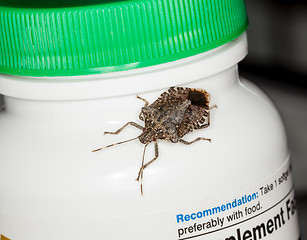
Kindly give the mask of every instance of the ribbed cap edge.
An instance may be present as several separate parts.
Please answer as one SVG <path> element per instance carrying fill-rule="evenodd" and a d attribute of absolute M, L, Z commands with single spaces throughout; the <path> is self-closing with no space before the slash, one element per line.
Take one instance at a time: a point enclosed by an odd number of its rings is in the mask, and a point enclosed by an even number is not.
<path fill-rule="evenodd" d="M 236 38 L 246 30 L 248 23 L 244 1 L 240 0 L 148 0 L 144 1 L 128 1 L 80 7 L 62 8 L 48 8 L 36 9 L 0 7 L 0 72 L 7 74 L 33 76 L 64 76 L 92 74 L 126 70 L 155 65 L 172 61 L 207 51 L 222 45 Z"/>

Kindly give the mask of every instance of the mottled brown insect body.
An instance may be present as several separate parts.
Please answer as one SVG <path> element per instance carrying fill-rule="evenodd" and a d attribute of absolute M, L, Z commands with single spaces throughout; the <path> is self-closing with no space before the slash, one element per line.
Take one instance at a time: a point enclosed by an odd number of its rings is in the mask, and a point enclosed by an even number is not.
<path fill-rule="evenodd" d="M 170 105 L 162 107 L 156 108 L 151 105 L 142 108 L 140 119 L 145 122 L 145 127 L 142 134 L 139 138 L 141 143 L 145 144 L 154 140 L 155 139 L 163 139 L 175 143 L 179 141 L 179 138 L 177 130 L 181 123 L 185 113 L 187 109 L 191 103 L 188 99 L 184 101 L 179 103 L 175 105 Z"/>
<path fill-rule="evenodd" d="M 150 105 L 146 100 L 138 96 L 136 97 L 146 103 L 142 108 L 139 117 L 145 123 L 144 127 L 134 122 L 129 122 L 115 132 L 105 132 L 105 134 L 119 134 L 126 126 L 131 125 L 137 127 L 143 131 L 138 137 L 94 150 L 92 151 L 98 151 L 102 149 L 137 139 L 138 138 L 141 143 L 145 144 L 141 168 L 140 169 L 138 174 L 137 181 L 142 180 L 143 176 L 143 172 L 145 168 L 158 158 L 158 149 L 157 140 L 165 140 L 174 143 L 180 142 L 184 144 L 188 145 L 200 140 L 206 140 L 211 142 L 211 139 L 199 137 L 190 142 L 183 140 L 182 137 L 188 133 L 198 129 L 209 127 L 210 123 L 210 109 L 217 106 L 209 107 L 210 96 L 205 90 L 180 87 L 172 87 L 167 91 L 162 93 L 158 99 Z M 145 164 L 144 159 L 145 150 L 149 143 L 155 142 L 155 157 L 150 161 Z M 141 192 L 143 192 L 141 182 Z"/>

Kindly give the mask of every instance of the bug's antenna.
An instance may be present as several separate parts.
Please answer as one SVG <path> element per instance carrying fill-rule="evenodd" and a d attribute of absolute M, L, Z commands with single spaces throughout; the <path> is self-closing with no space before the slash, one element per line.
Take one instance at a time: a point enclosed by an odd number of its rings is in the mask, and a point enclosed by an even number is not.
<path fill-rule="evenodd" d="M 141 175 L 135 180 L 139 181 L 140 180 L 141 194 L 143 197 L 143 188 L 142 184 L 143 176 L 143 171 L 141 171 Z M 141 170 L 143 168 L 144 164 L 145 154 L 146 148 L 149 144 L 148 142 L 144 147 L 142 161 L 142 165 L 140 169 Z M 140 179 L 139 178 L 140 176 Z"/>
<path fill-rule="evenodd" d="M 128 142 L 135 140 L 139 138 L 139 136 L 136 137 L 128 140 L 127 140 L 120 142 L 115 143 L 110 145 L 104 146 L 104 147 L 93 150 L 92 151 L 92 152 L 96 152 L 101 150 L 105 148 L 111 147 L 117 145 Z"/>

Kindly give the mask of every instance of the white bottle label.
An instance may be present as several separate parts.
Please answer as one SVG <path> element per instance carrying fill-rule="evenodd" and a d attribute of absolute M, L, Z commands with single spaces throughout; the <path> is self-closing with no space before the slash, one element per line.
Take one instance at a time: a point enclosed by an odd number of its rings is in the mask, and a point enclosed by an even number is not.
<path fill-rule="evenodd" d="M 199 201 L 183 208 L 175 209 L 161 209 L 160 211 L 135 215 L 94 218 L 75 219 L 37 218 L 7 214 L 0 211 L 0 234 L 12 240 L 52 240 L 57 239 L 61 240 L 72 239 L 76 240 L 89 239 L 102 240 L 100 239 L 113 240 L 129 239 L 138 240 L 144 239 L 152 240 L 227 240 L 299 240 L 298 221 L 289 159 L 283 166 L 268 177 L 259 181 L 253 185 L 226 196 Z"/>
<path fill-rule="evenodd" d="M 208 205 L 207 203 L 203 205 L 195 206 L 189 210 L 185 209 L 175 215 L 175 219 L 177 226 L 177 240 L 185 240 L 189 239 L 194 240 L 214 240 L 218 239 L 225 240 L 258 240 L 263 239 L 268 240 L 272 239 L 299 240 L 299 233 L 297 212 L 291 173 L 291 166 L 288 160 L 281 168 L 263 181 L 248 189 L 241 191 L 237 194 L 213 201 Z"/>

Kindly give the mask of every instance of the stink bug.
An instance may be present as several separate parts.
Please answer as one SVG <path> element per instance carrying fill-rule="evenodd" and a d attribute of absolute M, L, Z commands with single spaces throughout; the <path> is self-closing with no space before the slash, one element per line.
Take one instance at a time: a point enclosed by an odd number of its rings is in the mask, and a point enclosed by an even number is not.
<path fill-rule="evenodd" d="M 142 160 L 142 164 L 138 173 L 136 180 L 141 182 L 141 193 L 143 194 L 142 182 L 144 169 L 147 167 L 157 159 L 159 155 L 158 146 L 158 140 L 165 140 L 174 143 L 178 143 L 178 142 L 189 145 L 200 140 L 205 140 L 211 142 L 211 139 L 199 137 L 190 142 L 182 139 L 184 135 L 195 130 L 209 127 L 210 123 L 210 110 L 216 106 L 209 107 L 209 103 L 210 97 L 209 93 L 204 90 L 184 87 L 172 87 L 162 93 L 158 99 L 151 104 L 150 105 L 146 99 L 136 96 L 146 104 L 143 106 L 139 115 L 140 120 L 144 121 L 145 125 L 144 127 L 134 122 L 128 122 L 123 126 L 114 132 L 106 132 L 103 134 L 119 134 L 123 129 L 129 125 L 131 125 L 142 130 L 142 133 L 138 136 L 132 139 L 116 143 L 94 150 L 93 152 L 99 151 L 104 148 L 106 148 L 138 139 L 143 144 L 145 144 Z M 155 145 L 155 157 L 151 160 L 145 163 L 144 158 L 146 147 L 153 141 Z"/>

